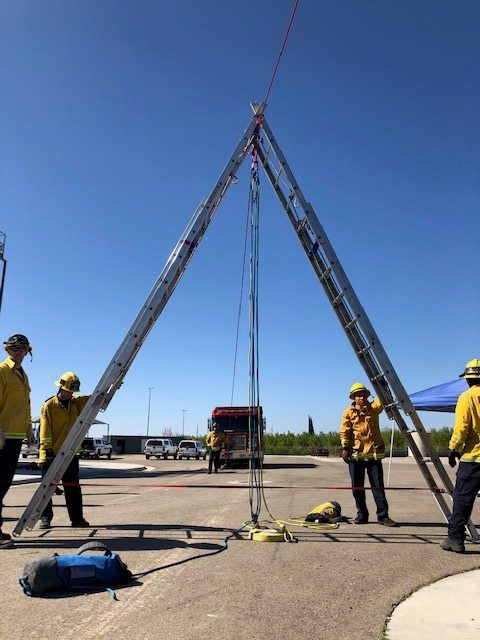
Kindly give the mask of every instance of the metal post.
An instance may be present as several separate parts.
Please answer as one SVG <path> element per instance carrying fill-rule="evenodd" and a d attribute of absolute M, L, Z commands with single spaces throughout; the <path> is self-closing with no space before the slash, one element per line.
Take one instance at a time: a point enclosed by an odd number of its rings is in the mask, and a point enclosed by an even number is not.
<path fill-rule="evenodd" d="M 7 262 L 4 258 L 4 254 L 6 237 L 5 233 L 0 232 L 0 259 L 2 263 L 2 273 L 0 277 L 0 309 L 1 309 L 3 297 L 4 288 Z"/>
<path fill-rule="evenodd" d="M 151 394 L 153 387 L 148 387 L 148 393 L 149 391 L 148 398 L 148 404 L 147 419 L 146 434 L 148 437 L 149 433 L 150 411 L 151 401 Z"/>
<path fill-rule="evenodd" d="M 182 410 L 182 435 L 185 435 L 185 428 L 184 430 L 185 424 L 185 414 L 187 410 L 183 409 Z"/>

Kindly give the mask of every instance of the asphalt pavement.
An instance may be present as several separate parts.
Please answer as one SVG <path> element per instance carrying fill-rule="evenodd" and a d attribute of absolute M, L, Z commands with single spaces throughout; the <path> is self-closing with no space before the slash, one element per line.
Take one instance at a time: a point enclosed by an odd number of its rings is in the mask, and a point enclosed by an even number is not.
<path fill-rule="evenodd" d="M 63 496 L 54 496 L 54 529 L 25 531 L 12 549 L 1 551 L 0 636 L 14 640 L 49 640 L 56 635 L 66 640 L 104 638 L 108 640 L 173 638 L 184 640 L 212 637 L 244 639 L 260 635 L 278 635 L 289 638 L 307 634 L 318 639 L 373 640 L 411 640 L 415 639 L 478 640 L 480 636 L 479 598 L 480 594 L 480 545 L 467 542 L 465 555 L 440 550 L 439 543 L 447 533 L 443 517 L 413 460 L 393 459 L 389 492 L 390 515 L 403 525 L 396 530 L 378 525 L 374 519 L 366 525 L 341 524 L 337 529 L 324 532 L 288 527 L 298 540 L 298 544 L 252 542 L 246 530 L 238 531 L 248 516 L 248 471 L 230 470 L 207 476 L 205 461 L 149 461 L 146 468 L 142 456 L 127 456 L 119 459 L 80 462 L 86 516 L 93 526 L 81 531 L 69 528 Z M 134 573 L 159 568 L 130 588 L 118 590 L 118 603 L 102 593 L 51 599 L 23 597 L 17 580 L 26 561 L 55 552 L 71 552 L 88 538 L 102 540 L 118 551 Z M 325 500 L 339 500 L 344 515 L 355 516 L 345 464 L 337 459 L 268 456 L 265 463 L 263 516 L 270 520 L 264 506 L 278 518 L 288 519 L 305 513 Z M 14 485 L 6 497 L 4 532 L 11 532 L 33 493 L 40 474 L 20 468 Z M 480 529 L 480 508 L 476 506 L 473 518 Z M 373 500 L 367 495 L 367 501 L 373 512 Z"/>

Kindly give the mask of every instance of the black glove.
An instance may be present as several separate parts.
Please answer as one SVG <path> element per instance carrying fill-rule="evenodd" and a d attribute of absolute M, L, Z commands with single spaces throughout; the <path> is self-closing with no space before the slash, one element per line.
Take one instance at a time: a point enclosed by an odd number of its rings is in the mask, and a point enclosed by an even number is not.
<path fill-rule="evenodd" d="M 450 466 L 450 467 L 454 468 L 456 465 L 456 460 L 460 458 L 460 454 L 456 451 L 454 451 L 450 450 L 449 453 L 448 458 L 448 462 Z"/>
<path fill-rule="evenodd" d="M 51 449 L 47 449 L 45 453 L 45 461 L 47 464 L 51 464 L 53 461 L 55 457 L 55 454 L 53 450 Z"/>
<path fill-rule="evenodd" d="M 344 462 L 348 464 L 351 460 L 352 453 L 352 449 L 347 447 L 343 447 L 341 451 L 341 456 Z"/>

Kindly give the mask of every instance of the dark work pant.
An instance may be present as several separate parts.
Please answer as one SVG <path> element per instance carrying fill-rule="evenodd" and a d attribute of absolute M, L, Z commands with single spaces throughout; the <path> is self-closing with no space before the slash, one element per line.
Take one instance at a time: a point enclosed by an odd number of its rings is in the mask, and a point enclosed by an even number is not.
<path fill-rule="evenodd" d="M 366 461 L 353 461 L 349 462 L 349 469 L 356 506 L 358 515 L 367 519 L 369 515 L 366 503 L 366 494 L 363 488 L 365 485 L 365 471 L 367 473 L 377 509 L 377 518 L 382 519 L 388 516 L 388 505 L 384 490 L 383 469 L 381 460 L 370 460 Z M 355 489 L 360 486 L 363 489 Z"/>
<path fill-rule="evenodd" d="M 219 466 L 220 468 L 220 456 L 221 450 L 216 451 L 210 450 L 209 452 L 209 456 L 208 471 L 211 472 L 212 470 L 212 466 L 214 466 L 215 473 L 216 471 L 217 473 Z"/>
<path fill-rule="evenodd" d="M 458 468 L 455 487 L 453 495 L 453 512 L 449 522 L 448 531 L 448 535 L 451 539 L 462 542 L 465 538 L 465 526 L 470 518 L 476 497 L 480 489 L 480 463 L 474 463 L 460 462 Z"/>
<path fill-rule="evenodd" d="M 80 486 L 64 486 L 66 506 L 71 522 L 80 521 L 83 517 L 82 495 Z M 65 483 L 73 483 L 78 485 L 79 481 L 79 462 L 77 457 L 75 456 L 63 474 L 62 481 Z M 53 509 L 52 500 L 50 500 L 45 509 L 42 515 L 42 519 L 52 520 L 53 516 Z M 42 477 L 45 475 L 51 463 L 44 463 L 42 470 Z"/>
<path fill-rule="evenodd" d="M 17 465 L 21 449 L 22 441 L 21 439 L 16 439 L 6 438 L 4 448 L 0 450 L 0 528 L 3 524 L 2 513 L 3 499 L 11 486 Z"/>

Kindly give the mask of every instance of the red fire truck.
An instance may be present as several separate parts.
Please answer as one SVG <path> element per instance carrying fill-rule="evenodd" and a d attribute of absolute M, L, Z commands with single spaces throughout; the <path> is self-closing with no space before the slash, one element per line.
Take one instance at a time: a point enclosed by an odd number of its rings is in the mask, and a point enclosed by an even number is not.
<path fill-rule="evenodd" d="M 215 407 L 212 412 L 212 417 L 209 421 L 209 429 L 214 421 L 218 424 L 220 432 L 225 434 L 227 442 L 226 446 L 220 455 L 226 464 L 239 463 L 248 463 L 253 451 L 255 457 L 259 453 L 263 461 L 263 434 L 265 425 L 263 415 L 262 407 L 228 407 Z"/>

